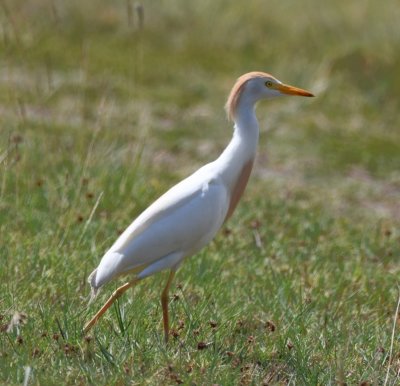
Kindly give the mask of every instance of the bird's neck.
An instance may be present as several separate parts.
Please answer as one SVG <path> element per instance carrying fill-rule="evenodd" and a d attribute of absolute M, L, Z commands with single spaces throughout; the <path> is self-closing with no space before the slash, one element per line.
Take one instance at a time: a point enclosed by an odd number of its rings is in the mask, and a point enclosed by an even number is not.
<path fill-rule="evenodd" d="M 240 102 L 234 118 L 234 134 L 229 144 L 216 162 L 219 164 L 221 175 L 223 179 L 229 188 L 233 188 L 245 169 L 250 173 L 256 153 L 259 135 L 259 128 L 253 105 L 249 106 L 243 105 Z"/>

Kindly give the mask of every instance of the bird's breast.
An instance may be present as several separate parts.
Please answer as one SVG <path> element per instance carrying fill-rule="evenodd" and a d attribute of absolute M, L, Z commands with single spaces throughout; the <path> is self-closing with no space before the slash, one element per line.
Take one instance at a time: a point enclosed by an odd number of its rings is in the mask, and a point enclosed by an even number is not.
<path fill-rule="evenodd" d="M 225 221 L 232 215 L 245 189 L 251 173 L 254 162 L 254 159 L 252 158 L 244 164 L 236 180 L 233 185 L 230 197 L 230 201 L 228 211 L 226 216 Z"/>

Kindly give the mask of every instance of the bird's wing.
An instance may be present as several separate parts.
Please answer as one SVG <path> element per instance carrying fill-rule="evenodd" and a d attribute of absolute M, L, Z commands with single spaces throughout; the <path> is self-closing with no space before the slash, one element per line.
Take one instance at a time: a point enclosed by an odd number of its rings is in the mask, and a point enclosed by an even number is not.
<path fill-rule="evenodd" d="M 171 188 L 154 202 L 136 218 L 114 243 L 111 249 L 116 250 L 124 249 L 132 240 L 147 229 L 152 224 L 158 220 L 163 218 L 183 207 L 190 202 L 197 196 L 204 193 L 208 186 L 214 186 L 221 185 L 220 188 L 224 188 L 220 180 L 213 177 L 213 173 L 209 171 L 209 164 L 199 170 L 190 176 L 180 182 Z"/>
<path fill-rule="evenodd" d="M 212 239 L 224 221 L 229 205 L 229 194 L 221 179 L 210 172 L 210 168 L 204 167 L 169 190 L 142 213 L 124 232 L 104 256 L 98 268 L 96 276 L 96 284 L 104 283 L 119 274 L 133 270 L 138 267 L 144 267 L 173 252 L 181 252 L 183 257 L 196 252 Z"/>

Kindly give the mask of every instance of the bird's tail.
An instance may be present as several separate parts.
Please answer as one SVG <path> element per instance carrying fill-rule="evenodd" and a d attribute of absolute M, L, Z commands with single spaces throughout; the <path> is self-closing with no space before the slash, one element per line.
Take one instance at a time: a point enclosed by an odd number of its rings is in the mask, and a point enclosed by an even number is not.
<path fill-rule="evenodd" d="M 88 305 L 89 305 L 94 301 L 97 296 L 99 291 L 99 287 L 96 287 L 96 278 L 97 268 L 89 275 L 88 280 L 89 285 L 90 283 L 91 289 L 91 293 Z"/>

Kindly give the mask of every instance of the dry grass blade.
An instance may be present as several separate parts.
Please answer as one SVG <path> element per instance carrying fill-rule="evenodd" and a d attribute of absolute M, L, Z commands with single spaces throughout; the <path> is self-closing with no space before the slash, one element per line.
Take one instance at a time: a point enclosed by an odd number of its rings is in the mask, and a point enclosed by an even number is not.
<path fill-rule="evenodd" d="M 397 323 L 399 318 L 400 298 L 400 288 L 398 288 L 398 292 L 399 292 L 397 304 L 394 316 L 393 323 L 391 338 L 391 341 L 389 354 L 388 363 L 384 385 L 385 386 L 387 385 L 389 379 L 389 375 L 393 357 L 393 351 L 395 332 Z"/>

